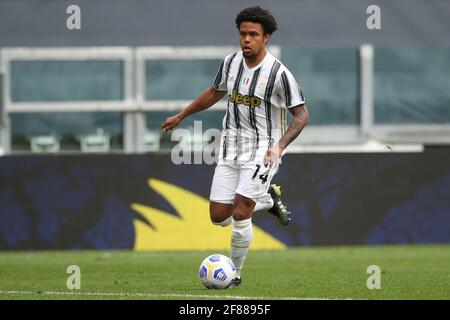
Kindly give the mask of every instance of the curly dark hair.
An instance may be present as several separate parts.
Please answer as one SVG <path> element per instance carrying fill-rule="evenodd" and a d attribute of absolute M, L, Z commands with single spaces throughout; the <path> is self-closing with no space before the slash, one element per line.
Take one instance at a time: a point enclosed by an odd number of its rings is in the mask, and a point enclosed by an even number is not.
<path fill-rule="evenodd" d="M 277 22 L 273 16 L 268 10 L 264 9 L 259 6 L 253 6 L 244 9 L 238 14 L 235 21 L 237 27 L 239 31 L 241 22 L 247 22 L 260 23 L 262 26 L 264 31 L 264 35 L 268 34 L 273 34 L 277 29 Z"/>

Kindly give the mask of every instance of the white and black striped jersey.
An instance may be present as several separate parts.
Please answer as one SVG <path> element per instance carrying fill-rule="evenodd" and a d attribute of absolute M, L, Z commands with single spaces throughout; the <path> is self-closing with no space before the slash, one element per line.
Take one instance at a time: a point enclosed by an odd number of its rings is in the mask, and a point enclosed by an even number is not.
<path fill-rule="evenodd" d="M 262 62 L 253 68 L 248 68 L 241 50 L 226 57 L 221 64 L 214 81 L 214 89 L 228 93 L 228 107 L 223 120 L 223 127 L 219 159 L 246 161 L 253 157 L 257 149 L 262 148 L 266 149 L 275 145 L 286 130 L 287 109 L 293 107 L 304 104 L 305 100 L 302 91 L 290 71 L 277 59 L 267 52 Z"/>

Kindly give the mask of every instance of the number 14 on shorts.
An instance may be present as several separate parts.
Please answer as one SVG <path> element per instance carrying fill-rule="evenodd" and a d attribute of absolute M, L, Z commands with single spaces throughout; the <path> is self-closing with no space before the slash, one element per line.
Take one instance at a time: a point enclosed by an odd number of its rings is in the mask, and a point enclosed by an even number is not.
<path fill-rule="evenodd" d="M 262 184 L 264 184 L 266 183 L 268 178 L 268 174 L 260 174 L 259 177 L 260 181 L 261 179 Z M 257 176 L 259 171 L 260 171 L 261 165 L 257 164 L 256 167 L 256 169 L 252 177 L 252 181 L 253 179 L 254 181 Z"/>

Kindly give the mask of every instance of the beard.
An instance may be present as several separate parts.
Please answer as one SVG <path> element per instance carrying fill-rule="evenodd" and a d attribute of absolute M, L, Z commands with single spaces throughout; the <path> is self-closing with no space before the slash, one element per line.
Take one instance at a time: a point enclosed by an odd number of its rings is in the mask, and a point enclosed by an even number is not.
<path fill-rule="evenodd" d="M 243 56 L 248 59 L 254 59 L 258 56 L 258 52 L 250 51 L 252 52 L 247 52 L 243 51 Z"/>

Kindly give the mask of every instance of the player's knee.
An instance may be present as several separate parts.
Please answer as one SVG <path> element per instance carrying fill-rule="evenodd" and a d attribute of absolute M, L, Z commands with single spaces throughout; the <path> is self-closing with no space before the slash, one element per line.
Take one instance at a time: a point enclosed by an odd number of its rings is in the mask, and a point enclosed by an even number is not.
<path fill-rule="evenodd" d="M 230 224 L 231 222 L 231 216 L 232 212 L 231 210 L 232 206 L 231 205 L 212 202 L 210 204 L 210 218 L 212 223 L 216 225 L 226 226 Z"/>
<path fill-rule="evenodd" d="M 210 219 L 213 224 L 218 224 L 224 220 L 219 214 L 216 213 L 218 212 L 210 211 Z"/>
<path fill-rule="evenodd" d="M 223 227 L 226 227 L 230 225 L 232 221 L 232 217 L 231 216 L 229 217 L 224 220 L 219 221 L 219 219 L 215 219 L 214 221 L 211 217 L 211 222 L 215 225 Z"/>
<path fill-rule="evenodd" d="M 248 212 L 248 210 L 244 210 L 240 208 L 234 208 L 233 211 L 232 216 L 234 220 L 242 220 L 249 219 L 251 216 L 251 212 Z"/>
<path fill-rule="evenodd" d="M 231 215 L 227 215 L 226 213 L 222 211 L 218 211 L 210 210 L 210 217 L 212 224 L 220 226 L 225 227 L 231 224 L 231 219 L 232 219 Z"/>
<path fill-rule="evenodd" d="M 230 225 L 231 221 L 231 213 L 224 212 L 223 210 L 211 210 L 210 208 L 209 216 L 211 220 L 211 223 L 216 225 L 218 226 L 225 227 Z"/>
<path fill-rule="evenodd" d="M 255 206 L 255 202 L 249 198 L 243 196 L 239 194 L 237 194 L 234 202 L 232 214 L 234 220 L 245 220 L 251 218 L 253 210 Z"/>

